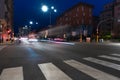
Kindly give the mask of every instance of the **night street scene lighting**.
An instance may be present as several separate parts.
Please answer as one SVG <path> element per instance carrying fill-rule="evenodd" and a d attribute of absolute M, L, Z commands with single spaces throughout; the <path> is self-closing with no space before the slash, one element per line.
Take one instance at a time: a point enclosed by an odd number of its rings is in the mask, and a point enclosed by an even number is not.
<path fill-rule="evenodd" d="M 54 6 L 51 6 L 50 9 L 47 5 L 43 5 L 41 9 L 42 9 L 43 12 L 49 12 L 50 22 L 49 20 L 50 24 L 48 25 L 51 25 L 52 20 L 52 16 L 51 16 L 53 11 L 54 12 L 56 13 L 57 12 L 57 8 L 56 10 Z"/>
<path fill-rule="evenodd" d="M 42 9 L 43 12 L 47 12 L 48 11 L 48 7 L 45 5 L 43 5 L 41 9 Z"/>
<path fill-rule="evenodd" d="M 0 80 L 120 80 L 120 0 L 74 0 L 72 1 L 68 0 L 0 0 Z"/>
<path fill-rule="evenodd" d="M 33 23 L 33 21 L 28 22 L 32 25 Z"/>

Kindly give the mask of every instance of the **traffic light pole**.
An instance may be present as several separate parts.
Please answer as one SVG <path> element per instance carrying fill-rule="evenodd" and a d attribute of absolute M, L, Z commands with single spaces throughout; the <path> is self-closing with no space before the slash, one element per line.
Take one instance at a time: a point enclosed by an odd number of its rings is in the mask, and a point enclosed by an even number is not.
<path fill-rule="evenodd" d="M 99 22 L 97 26 L 96 33 L 97 34 L 96 37 L 96 41 L 98 44 L 99 40 L 99 26 L 104 22 L 109 20 L 114 19 L 113 16 L 112 18 L 108 18 Z"/>

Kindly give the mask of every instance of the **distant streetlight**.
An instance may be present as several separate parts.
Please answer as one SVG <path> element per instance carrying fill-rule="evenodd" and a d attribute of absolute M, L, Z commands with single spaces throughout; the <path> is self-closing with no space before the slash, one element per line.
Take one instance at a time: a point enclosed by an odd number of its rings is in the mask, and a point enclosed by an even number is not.
<path fill-rule="evenodd" d="M 26 28 L 29 26 L 25 25 L 25 29 Z"/>
<path fill-rule="evenodd" d="M 32 25 L 33 23 L 33 21 L 31 21 L 28 23 Z"/>
<path fill-rule="evenodd" d="M 38 22 L 35 23 L 38 24 Z"/>
<path fill-rule="evenodd" d="M 45 5 L 43 5 L 41 9 L 42 9 L 43 12 L 47 12 L 48 11 L 48 7 Z"/>
<path fill-rule="evenodd" d="M 57 11 L 58 10 L 53 7 L 55 6 L 51 6 L 51 10 L 49 11 L 50 13 L 49 18 L 50 16 L 50 26 L 51 24 L 51 19 L 52 17 L 51 18 L 52 11 L 52 9 L 54 13 L 55 12 L 56 14 Z M 43 12 L 47 12 L 49 8 L 47 7 L 49 6 L 43 5 L 41 9 L 42 9 Z"/>
<path fill-rule="evenodd" d="M 56 8 L 55 10 L 54 8 L 54 12 L 57 12 Z"/>
<path fill-rule="evenodd" d="M 51 9 L 54 9 L 54 6 L 51 6 Z"/>

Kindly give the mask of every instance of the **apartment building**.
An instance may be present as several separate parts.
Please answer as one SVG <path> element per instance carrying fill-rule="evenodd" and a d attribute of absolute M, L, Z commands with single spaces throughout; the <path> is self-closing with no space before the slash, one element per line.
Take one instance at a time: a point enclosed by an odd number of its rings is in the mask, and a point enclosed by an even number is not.
<path fill-rule="evenodd" d="M 13 38 L 13 0 L 0 0 L 0 42 L 2 42 L 6 41 L 6 40 L 11 38 L 12 36 Z"/>
<path fill-rule="evenodd" d="M 99 25 L 100 31 L 98 32 L 102 35 L 112 34 L 110 35 L 114 38 L 120 38 L 120 0 L 114 0 L 113 2 L 109 3 L 104 6 L 104 11 L 101 12 L 100 17 L 100 22 L 102 22 L 100 26 Z"/>
<path fill-rule="evenodd" d="M 78 37 L 81 33 L 83 36 L 90 36 L 92 32 L 93 25 L 92 12 L 94 6 L 89 4 L 80 2 L 81 3 L 79 3 L 76 5 L 65 11 L 62 15 L 57 18 L 57 22 L 56 22 L 58 26 L 62 26 L 67 25 L 71 27 L 67 27 L 70 29 L 68 30 L 67 31 L 71 32 L 68 34 L 74 35 L 72 36 L 78 35 Z M 65 33 L 64 31 L 63 35 Z"/>
<path fill-rule="evenodd" d="M 99 34 L 102 35 L 108 35 L 112 33 L 113 29 L 113 22 L 114 12 L 113 7 L 114 9 L 114 2 L 110 3 L 109 3 L 104 6 L 104 11 L 101 12 L 100 17 L 100 22 L 102 22 L 100 26 L 99 27 Z"/>
<path fill-rule="evenodd" d="M 114 21 L 113 34 L 115 38 L 120 38 L 120 0 L 116 0 L 114 6 Z"/>

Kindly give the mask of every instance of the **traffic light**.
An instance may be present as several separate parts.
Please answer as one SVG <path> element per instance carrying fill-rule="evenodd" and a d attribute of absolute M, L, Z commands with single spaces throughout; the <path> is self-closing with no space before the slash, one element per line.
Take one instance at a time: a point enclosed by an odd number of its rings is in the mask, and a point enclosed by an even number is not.
<path fill-rule="evenodd" d="M 7 29 L 7 34 L 10 34 L 11 32 L 11 30 L 9 29 Z"/>

